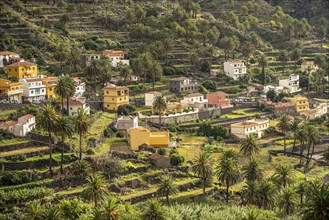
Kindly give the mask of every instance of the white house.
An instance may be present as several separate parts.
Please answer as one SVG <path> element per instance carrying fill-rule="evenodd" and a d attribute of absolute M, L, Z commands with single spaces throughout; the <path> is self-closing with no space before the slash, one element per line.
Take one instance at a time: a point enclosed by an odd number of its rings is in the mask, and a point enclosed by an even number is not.
<path fill-rule="evenodd" d="M 183 97 L 183 101 L 182 99 L 181 102 L 182 104 L 186 104 L 192 107 L 197 108 L 200 110 L 207 108 L 208 103 L 208 99 L 205 98 L 203 94 L 197 93 L 193 93 L 188 95 L 187 95 Z"/>
<path fill-rule="evenodd" d="M 301 89 L 299 87 L 299 75 L 290 75 L 288 79 L 285 79 L 279 80 L 279 87 L 285 87 L 289 89 L 290 93 L 296 93 L 301 91 Z"/>
<path fill-rule="evenodd" d="M 33 127 L 34 129 L 36 125 L 35 116 L 31 115 L 32 114 L 28 114 L 18 118 L 18 121 L 9 121 L 0 123 L 0 129 L 4 130 L 8 130 L 8 131 L 16 136 L 22 136 L 20 137 L 26 136 L 27 133 L 32 131 Z"/>
<path fill-rule="evenodd" d="M 45 100 L 46 98 L 46 84 L 45 86 L 42 82 L 42 78 L 37 77 L 35 78 L 23 78 L 18 81 L 23 84 L 23 97 L 24 97 L 28 100 L 33 103 L 39 103 Z"/>
<path fill-rule="evenodd" d="M 231 131 L 231 133 L 239 138 L 245 138 L 249 135 L 252 134 L 256 134 L 258 138 L 261 138 L 263 136 L 264 132 L 268 127 L 269 129 L 269 120 L 267 119 L 251 119 L 253 120 L 249 120 L 242 122 L 235 123 L 230 125 Z"/>
<path fill-rule="evenodd" d="M 12 60 L 12 63 L 17 62 L 21 62 L 25 60 L 23 59 L 21 59 L 19 54 L 13 53 L 15 52 L 5 51 L 0 51 L 0 68 L 4 67 L 4 61 L 6 60 L 8 64 L 12 64 L 11 63 Z"/>
<path fill-rule="evenodd" d="M 103 55 L 109 58 L 111 66 L 116 67 L 117 67 L 121 64 L 122 65 L 130 65 L 129 60 L 125 59 L 125 55 L 124 51 L 110 50 L 106 50 L 102 52 Z"/>
<path fill-rule="evenodd" d="M 163 93 L 155 91 L 151 91 L 146 93 L 145 94 L 145 106 L 150 107 L 154 106 L 153 105 L 153 103 L 156 97 L 161 95 Z"/>
<path fill-rule="evenodd" d="M 85 83 L 81 81 L 81 79 L 77 77 L 73 78 L 73 81 L 74 79 L 76 89 L 75 94 L 74 96 L 77 97 L 82 97 L 84 92 L 85 92 Z"/>
<path fill-rule="evenodd" d="M 74 97 L 73 98 L 69 98 L 69 115 L 71 116 L 75 115 L 78 111 L 78 110 L 82 108 L 86 114 L 90 115 L 90 107 L 86 105 L 85 99 Z M 65 99 L 64 102 L 64 108 L 67 112 L 67 104 L 66 106 L 67 101 Z"/>
<path fill-rule="evenodd" d="M 138 128 L 138 116 L 123 116 L 119 118 L 118 118 L 116 123 L 115 126 L 118 130 L 126 130 L 132 128 Z"/>
<path fill-rule="evenodd" d="M 244 76 L 247 72 L 247 68 L 244 62 L 236 60 L 231 60 L 233 61 L 228 61 L 224 62 L 224 71 L 226 75 L 234 79 L 235 80 L 239 79 L 239 78 Z"/>

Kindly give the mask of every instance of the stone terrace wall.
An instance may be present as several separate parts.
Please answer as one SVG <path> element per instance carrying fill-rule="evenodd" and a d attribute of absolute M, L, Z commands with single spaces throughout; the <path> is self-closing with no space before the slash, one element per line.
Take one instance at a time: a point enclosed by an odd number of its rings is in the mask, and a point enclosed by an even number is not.
<path fill-rule="evenodd" d="M 195 112 L 191 112 L 185 113 L 186 112 L 181 113 L 171 114 L 167 116 L 168 115 L 163 115 L 161 118 L 161 123 L 163 124 L 167 124 L 180 123 L 194 121 L 198 119 L 199 119 L 199 112 L 197 111 L 193 111 Z M 140 116 L 140 118 L 152 123 L 159 124 L 159 116 L 155 115 L 151 115 L 153 116 Z"/>

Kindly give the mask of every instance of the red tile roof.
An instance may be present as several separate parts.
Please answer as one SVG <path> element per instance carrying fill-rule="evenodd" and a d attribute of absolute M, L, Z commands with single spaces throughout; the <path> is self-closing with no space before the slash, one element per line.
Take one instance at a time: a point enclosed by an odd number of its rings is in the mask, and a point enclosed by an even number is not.
<path fill-rule="evenodd" d="M 0 123 L 0 127 L 8 127 L 16 125 L 18 122 L 16 121 L 11 121 L 13 120 L 9 121 L 3 122 Z"/>
<path fill-rule="evenodd" d="M 0 51 L 0 55 L 5 55 L 3 56 L 10 55 L 18 55 L 18 54 L 13 52 L 7 51 Z"/>
<path fill-rule="evenodd" d="M 76 106 L 81 106 L 85 104 L 85 100 L 84 99 L 74 98 L 69 98 L 69 105 Z M 64 102 L 66 103 L 66 99 Z"/>
<path fill-rule="evenodd" d="M 213 95 L 224 96 L 228 96 L 230 95 L 226 93 L 221 91 L 217 91 L 215 92 L 209 93 L 206 95 Z"/>
<path fill-rule="evenodd" d="M 25 62 L 19 62 L 8 65 L 7 67 L 24 67 L 37 66 L 37 64 L 29 62 L 23 61 Z"/>

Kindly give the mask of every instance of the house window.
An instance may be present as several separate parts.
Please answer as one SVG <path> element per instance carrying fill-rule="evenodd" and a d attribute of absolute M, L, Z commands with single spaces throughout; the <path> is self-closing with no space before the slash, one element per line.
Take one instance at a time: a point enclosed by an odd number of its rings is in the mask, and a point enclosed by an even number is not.
<path fill-rule="evenodd" d="M 112 98 L 112 101 L 114 101 L 114 98 Z"/>

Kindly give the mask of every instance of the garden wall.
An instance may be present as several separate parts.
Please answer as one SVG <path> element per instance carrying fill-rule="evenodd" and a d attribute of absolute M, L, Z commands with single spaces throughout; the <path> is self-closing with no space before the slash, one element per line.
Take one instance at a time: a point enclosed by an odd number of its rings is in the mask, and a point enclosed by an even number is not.
<path fill-rule="evenodd" d="M 199 119 L 199 112 L 197 111 L 190 112 L 176 113 L 177 114 L 163 115 L 161 118 L 161 123 L 163 124 L 167 124 L 180 123 L 194 121 L 198 119 Z M 149 116 L 145 116 L 141 114 L 140 113 L 139 118 L 146 120 L 148 122 L 159 124 L 159 116 L 155 115 Z"/>
<path fill-rule="evenodd" d="M 214 118 L 217 116 L 220 116 L 222 113 L 223 115 L 222 110 L 221 108 L 216 108 L 214 109 L 207 110 L 201 111 L 199 113 L 199 119 L 203 119 Z"/>

